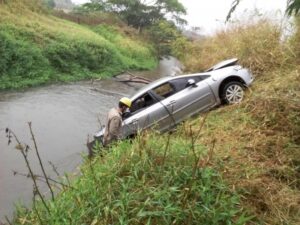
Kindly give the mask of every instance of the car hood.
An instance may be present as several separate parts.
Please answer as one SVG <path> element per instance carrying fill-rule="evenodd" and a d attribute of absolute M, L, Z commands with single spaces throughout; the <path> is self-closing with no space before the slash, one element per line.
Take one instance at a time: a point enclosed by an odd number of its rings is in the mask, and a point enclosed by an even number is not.
<path fill-rule="evenodd" d="M 236 64 L 238 61 L 238 59 L 237 58 L 233 58 L 231 59 L 230 59 L 220 62 L 207 70 L 204 72 L 209 72 L 223 68 L 231 66 L 236 65 Z"/>

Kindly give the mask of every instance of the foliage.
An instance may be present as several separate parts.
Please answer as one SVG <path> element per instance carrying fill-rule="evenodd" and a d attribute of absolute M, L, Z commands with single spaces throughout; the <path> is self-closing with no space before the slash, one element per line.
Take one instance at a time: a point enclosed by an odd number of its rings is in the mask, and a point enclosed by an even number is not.
<path fill-rule="evenodd" d="M 11 88 L 18 88 L 21 80 L 23 84 L 26 83 L 27 85 L 34 84 L 38 84 L 43 83 L 49 80 L 50 72 L 50 65 L 48 59 L 44 57 L 41 49 L 36 46 L 32 46 L 30 42 L 19 40 L 14 36 L 6 31 L 2 26 L 0 33 L 0 56 L 1 54 L 0 62 L 0 89 Z"/>
<path fill-rule="evenodd" d="M 211 138 L 215 139 L 215 159 L 211 164 L 216 170 L 221 172 L 224 180 L 228 182 L 233 189 L 243 196 L 241 207 L 251 210 L 258 220 L 256 224 L 300 224 L 300 210 L 299 205 L 300 197 L 300 166 L 299 162 L 300 136 L 300 109 L 299 100 L 300 96 L 299 55 L 299 33 L 297 32 L 288 40 L 282 40 L 279 27 L 269 22 L 261 21 L 257 23 L 249 22 L 218 33 L 214 36 L 202 42 L 194 42 L 187 55 L 186 67 L 194 71 L 204 70 L 216 62 L 228 58 L 236 57 L 240 58 L 243 65 L 252 68 L 255 78 L 253 85 L 247 93 L 247 98 L 242 104 L 216 108 L 211 112 L 207 119 L 199 144 L 211 144 Z M 198 129 L 198 118 L 188 122 L 185 126 L 190 127 L 194 130 Z"/>
<path fill-rule="evenodd" d="M 127 24 L 136 28 L 141 29 L 145 27 L 148 27 L 161 20 L 166 18 L 166 16 L 170 16 L 177 22 L 181 24 L 187 22 L 180 17 L 186 13 L 186 11 L 182 4 L 177 0 L 157 0 L 153 2 L 148 1 L 134 0 L 94 0 L 90 3 L 84 4 L 83 8 L 90 10 L 99 10 L 116 13 L 124 20 L 127 21 Z"/>
<path fill-rule="evenodd" d="M 300 169 L 299 155 L 300 141 L 300 109 L 299 100 L 300 96 L 299 57 L 299 29 L 287 43 L 281 39 L 280 29 L 268 21 L 261 22 L 240 25 L 219 33 L 203 42 L 194 42 L 186 53 L 189 60 L 184 64 L 193 71 L 197 71 L 225 58 L 236 56 L 241 58 L 243 64 L 251 68 L 256 78 L 243 103 L 214 109 L 206 116 L 197 117 L 188 121 L 171 134 L 160 135 L 153 132 L 140 135 L 132 142 L 127 141 L 119 142 L 108 151 L 83 165 L 80 172 L 81 176 L 74 179 L 71 188 L 66 189 L 57 196 L 55 200 L 47 203 L 52 211 L 49 215 L 39 202 L 36 210 L 30 211 L 20 207 L 14 224 L 41 224 L 39 220 L 40 215 L 45 224 L 212 224 L 299 224 L 300 214 Z M 106 26 L 99 26 L 94 30 L 113 43 L 118 43 L 119 39 L 116 29 Z M 256 218 L 249 217 L 249 213 Z"/>
<path fill-rule="evenodd" d="M 48 202 L 50 213 L 46 211 L 42 204 L 37 204 L 36 210 L 29 212 L 19 209 L 18 215 L 13 224 L 39 224 L 39 216 L 43 223 L 48 224 L 152 224 L 237 224 L 245 224 L 249 219 L 239 206 L 239 198 L 234 191 L 230 191 L 220 176 L 214 169 L 198 163 L 208 156 L 208 151 L 203 145 L 193 146 L 192 140 L 182 138 L 182 134 L 172 137 L 166 135 L 162 136 L 157 134 L 143 134 L 132 143 L 125 141 L 113 147 L 105 154 L 85 163 L 81 169 L 81 177 L 77 178 L 71 183 L 72 187 L 59 194 L 54 201 Z"/>
<path fill-rule="evenodd" d="M 289 47 L 281 43 L 282 32 L 278 26 L 267 19 L 261 19 L 256 22 L 241 23 L 228 28 L 226 31 L 220 31 L 214 36 L 205 40 L 196 41 L 190 45 L 188 51 L 186 51 L 186 58 L 185 62 L 186 66 L 192 72 L 203 71 L 212 65 L 222 60 L 235 57 L 239 58 L 240 62 L 247 67 L 251 69 L 252 72 L 258 76 L 264 72 L 272 70 L 272 68 L 283 67 L 290 61 L 294 59 L 292 55 L 288 50 Z"/>
<path fill-rule="evenodd" d="M 136 37 L 134 41 L 132 39 L 128 38 L 125 37 L 124 32 L 120 31 L 117 27 L 113 26 L 104 25 L 100 25 L 95 27 L 94 26 L 93 31 L 98 34 L 99 34 L 107 40 L 116 45 L 121 54 L 128 56 L 126 60 L 129 65 L 129 69 L 143 69 L 143 66 L 147 68 L 147 64 L 152 56 L 152 51 L 153 53 L 152 47 L 148 46 L 149 51 L 145 52 L 143 48 L 137 48 L 137 44 L 141 46 L 145 45 L 145 42 L 137 37 Z M 132 35 L 134 35 L 134 31 L 133 33 L 131 29 L 129 32 L 132 32 Z"/>
<path fill-rule="evenodd" d="M 43 0 L 44 4 L 49 8 L 53 9 L 56 5 L 54 0 Z"/>
<path fill-rule="evenodd" d="M 297 15 L 299 14 L 300 6 L 300 0 L 288 0 L 288 5 L 286 11 L 288 15 Z"/>
<path fill-rule="evenodd" d="M 233 12 L 235 11 L 241 0 L 234 0 L 232 3 L 232 5 L 226 17 L 226 21 L 229 21 L 231 17 Z"/>
<path fill-rule="evenodd" d="M 10 6 L 4 6 L 0 8 L 0 52 L 1 56 L 0 63 L 0 90 L 7 89 L 25 87 L 46 83 L 52 81 L 71 81 L 96 77 L 102 77 L 112 75 L 128 69 L 147 69 L 152 68 L 156 65 L 156 60 L 153 55 L 150 45 L 145 44 L 124 35 L 119 35 L 118 41 L 113 43 L 105 38 L 109 35 L 110 30 L 101 33 L 101 34 L 90 28 L 59 19 L 32 9 L 33 5 L 28 8 L 27 5 L 17 4 L 12 2 Z M 114 34 L 118 33 L 117 29 Z"/>
<path fill-rule="evenodd" d="M 296 59 L 294 60 L 297 60 L 298 64 L 300 63 L 300 31 L 300 16 L 296 16 L 295 19 L 295 32 L 293 36 L 289 39 L 290 43 L 291 49 Z"/>
<path fill-rule="evenodd" d="M 104 24 L 121 27 L 125 29 L 131 29 L 122 21 L 121 21 L 119 17 L 110 13 L 101 12 L 97 12 L 81 11 L 84 9 L 80 7 L 75 7 L 72 11 L 67 13 L 61 10 L 54 10 L 52 13 L 54 16 L 76 23 L 83 25 L 94 26 L 96 26 L 100 24 Z M 136 33 L 134 28 L 130 30 L 132 31 L 128 33 Z"/>
<path fill-rule="evenodd" d="M 187 46 L 187 42 L 186 38 L 182 35 L 174 23 L 163 20 L 159 21 L 151 26 L 147 31 L 147 36 L 149 36 L 151 41 L 156 44 L 156 51 L 158 56 L 172 55 L 179 58 L 183 58 L 184 50 Z"/>
<path fill-rule="evenodd" d="M 300 8 L 300 0 L 287 0 L 287 4 L 286 13 L 287 14 L 290 16 L 294 14 L 294 15 L 298 15 Z M 236 9 L 239 4 L 240 4 L 241 0 L 234 0 L 232 3 L 232 5 L 227 15 L 226 20 L 227 21 L 229 21 L 232 15 L 232 14 Z"/>

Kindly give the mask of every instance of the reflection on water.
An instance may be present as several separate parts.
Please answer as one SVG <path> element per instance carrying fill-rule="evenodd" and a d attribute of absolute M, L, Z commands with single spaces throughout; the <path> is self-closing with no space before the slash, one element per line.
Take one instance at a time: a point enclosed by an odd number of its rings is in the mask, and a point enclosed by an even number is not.
<path fill-rule="evenodd" d="M 100 127 L 100 122 L 105 123 L 106 113 L 110 108 L 115 106 L 121 96 L 130 96 L 142 85 L 128 85 L 123 83 L 117 82 L 113 79 L 94 82 L 79 82 L 74 84 L 62 85 L 53 85 L 31 89 L 24 92 L 18 92 L 0 93 L 0 221 L 3 221 L 5 215 L 11 216 L 14 202 L 20 201 L 26 204 L 28 204 L 32 198 L 32 181 L 23 177 L 13 175 L 13 171 L 17 171 L 21 173 L 27 173 L 24 161 L 21 154 L 11 146 L 7 146 L 7 140 L 5 136 L 5 128 L 8 127 L 15 132 L 19 139 L 28 144 L 32 144 L 27 122 L 31 122 L 40 153 L 49 174 L 53 176 L 53 172 L 48 162 L 49 161 L 55 164 L 61 174 L 65 172 L 75 171 L 81 161 L 81 153 L 86 151 L 85 145 L 89 133 L 90 135 Z M 178 70 L 179 62 L 173 58 L 169 58 L 161 61 L 157 69 L 152 71 L 137 72 L 133 73 L 153 80 L 163 76 L 173 74 Z M 29 158 L 36 173 L 40 174 L 35 156 L 32 151 Z"/>

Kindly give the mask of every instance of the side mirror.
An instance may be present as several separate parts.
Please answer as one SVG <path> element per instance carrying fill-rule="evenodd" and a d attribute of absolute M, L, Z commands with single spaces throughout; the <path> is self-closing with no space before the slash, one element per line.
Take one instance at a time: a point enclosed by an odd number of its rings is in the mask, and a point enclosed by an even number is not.
<path fill-rule="evenodd" d="M 189 79 L 187 82 L 186 88 L 187 87 L 191 87 L 189 86 L 196 87 L 197 87 L 196 83 L 194 79 Z"/>

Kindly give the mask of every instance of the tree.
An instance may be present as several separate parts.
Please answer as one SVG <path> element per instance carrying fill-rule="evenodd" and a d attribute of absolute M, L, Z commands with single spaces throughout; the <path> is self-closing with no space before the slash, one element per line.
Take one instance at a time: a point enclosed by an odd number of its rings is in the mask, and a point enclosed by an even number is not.
<path fill-rule="evenodd" d="M 55 7 L 55 3 L 54 0 L 43 0 L 44 4 L 48 7 L 52 9 Z"/>
<path fill-rule="evenodd" d="M 288 5 L 286 11 L 287 14 L 291 16 L 291 15 L 295 14 L 293 15 L 298 15 L 300 10 L 300 0 L 288 0 Z"/>
<path fill-rule="evenodd" d="M 287 0 L 287 3 L 286 14 L 290 16 L 294 15 L 298 15 L 300 10 L 300 0 Z M 243 0 L 234 0 L 226 18 L 226 21 L 229 21 L 233 12 L 235 11 L 237 7 L 240 3 Z"/>
<path fill-rule="evenodd" d="M 182 58 L 185 53 L 184 49 L 185 49 L 187 44 L 187 40 L 181 33 L 172 21 L 160 20 L 162 21 L 158 21 L 149 28 L 148 33 L 149 31 L 149 36 L 152 42 L 157 44 L 155 45 L 156 51 L 158 56 L 165 56 L 172 55 L 179 58 Z"/>
<path fill-rule="evenodd" d="M 186 10 L 182 4 L 177 0 L 92 0 L 91 3 L 86 4 L 82 7 L 89 7 L 93 10 L 99 10 L 116 13 L 123 19 L 127 22 L 127 24 L 136 28 L 139 29 L 150 26 L 158 21 L 168 18 L 174 19 L 177 23 L 185 25 L 186 21 L 180 17 L 186 14 Z"/>

